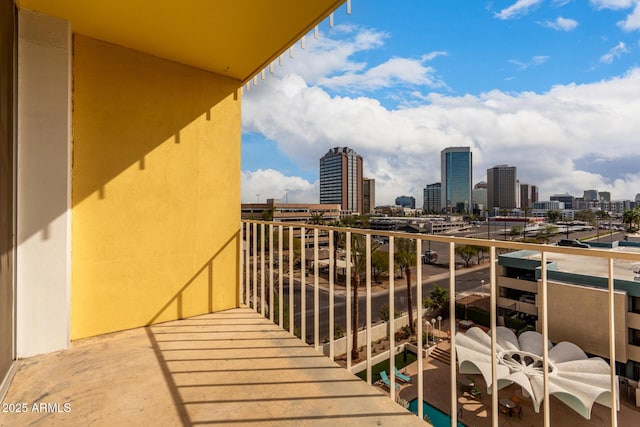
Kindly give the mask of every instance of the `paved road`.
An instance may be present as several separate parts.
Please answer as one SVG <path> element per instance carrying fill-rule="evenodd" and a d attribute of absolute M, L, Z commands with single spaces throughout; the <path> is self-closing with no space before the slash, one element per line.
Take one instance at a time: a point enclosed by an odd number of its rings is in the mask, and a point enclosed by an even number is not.
<path fill-rule="evenodd" d="M 457 293 L 475 290 L 480 291 L 482 280 L 489 284 L 489 274 L 488 263 L 480 269 L 458 270 L 456 286 Z M 328 337 L 329 323 L 329 293 L 324 289 L 319 290 L 319 323 L 320 339 Z M 305 295 L 306 300 L 306 339 L 308 343 L 312 343 L 314 334 L 314 319 L 313 302 L 314 294 L 313 285 L 307 284 Z M 346 308 L 344 290 L 334 295 L 335 325 L 346 331 Z M 395 279 L 395 301 L 396 311 L 406 312 L 407 308 L 406 285 L 406 279 Z M 372 297 L 372 322 L 379 321 L 381 308 L 388 305 L 388 290 L 377 291 Z M 448 288 L 448 269 L 439 268 L 440 273 L 446 273 L 447 278 L 440 280 L 427 279 L 423 284 L 423 298 L 427 297 L 434 288 L 435 284 Z M 359 294 L 359 323 L 362 328 L 366 323 L 366 287 L 361 286 Z M 300 328 L 300 283 L 296 281 L 294 297 L 294 304 L 296 313 L 295 320 L 295 328 Z M 283 295 L 285 302 L 289 299 L 287 280 L 283 284 Z M 414 282 L 412 289 L 413 304 L 415 308 L 417 294 L 417 287 Z"/>

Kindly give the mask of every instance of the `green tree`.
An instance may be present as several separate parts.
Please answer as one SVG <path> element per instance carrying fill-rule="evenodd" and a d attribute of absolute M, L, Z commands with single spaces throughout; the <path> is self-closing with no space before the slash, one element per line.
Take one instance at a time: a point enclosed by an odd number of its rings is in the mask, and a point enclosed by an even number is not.
<path fill-rule="evenodd" d="M 558 233 L 558 226 L 548 225 L 538 232 L 538 239 L 548 244 L 550 237 Z"/>
<path fill-rule="evenodd" d="M 389 265 L 388 254 L 384 252 L 378 251 L 372 252 L 372 265 L 373 269 L 374 279 L 376 283 L 380 283 L 380 276 L 382 273 L 389 272 Z"/>
<path fill-rule="evenodd" d="M 425 300 L 423 305 L 427 308 L 431 308 L 435 311 L 440 311 L 445 318 L 448 314 L 449 302 L 449 294 L 447 289 L 441 287 L 436 284 L 433 289 Z"/>
<path fill-rule="evenodd" d="M 636 206 L 636 208 L 629 210 L 624 211 L 623 216 L 623 223 L 627 225 L 627 231 L 634 232 L 640 229 L 640 208 Z"/>
<path fill-rule="evenodd" d="M 472 257 L 477 255 L 477 251 L 475 246 L 468 245 L 465 245 L 461 246 L 457 246 L 455 249 L 456 254 L 460 256 L 463 260 L 465 263 L 465 267 L 469 267 Z"/>
<path fill-rule="evenodd" d="M 583 221 L 588 223 L 591 224 L 595 223 L 595 220 L 596 216 L 594 212 L 589 209 L 582 209 L 584 210 L 577 211 L 574 216 L 575 219 L 579 221 Z"/>
<path fill-rule="evenodd" d="M 397 243 L 397 250 L 395 256 L 396 261 L 404 272 L 407 283 L 407 297 L 408 307 L 409 323 L 412 334 L 415 334 L 415 326 L 413 320 L 413 310 L 411 286 L 411 267 L 416 264 L 416 244 L 414 240 L 403 239 L 399 239 Z"/>
<path fill-rule="evenodd" d="M 522 228 L 523 227 L 517 226 L 512 226 L 509 233 L 512 236 L 517 236 L 521 234 Z"/>
<path fill-rule="evenodd" d="M 556 223 L 562 216 L 560 211 L 556 210 L 549 210 L 547 213 L 547 219 L 552 223 Z"/>
<path fill-rule="evenodd" d="M 359 325 L 358 298 L 361 281 L 366 271 L 366 241 L 364 235 L 357 234 L 353 234 L 352 237 L 351 259 L 352 263 L 352 270 L 353 306 L 352 311 L 353 331 L 352 348 L 351 352 L 353 360 L 359 360 L 359 354 L 358 337 Z"/>

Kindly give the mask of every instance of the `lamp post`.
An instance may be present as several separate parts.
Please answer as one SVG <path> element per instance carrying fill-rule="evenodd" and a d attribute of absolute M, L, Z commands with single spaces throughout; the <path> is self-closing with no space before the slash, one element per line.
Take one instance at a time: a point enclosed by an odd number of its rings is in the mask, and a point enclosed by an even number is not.
<path fill-rule="evenodd" d="M 434 318 L 431 319 L 432 327 L 433 342 L 435 345 L 435 325 L 436 319 Z"/>
<path fill-rule="evenodd" d="M 485 283 L 484 279 L 481 279 L 481 291 L 483 295 L 485 293 L 484 288 L 484 283 Z"/>
<path fill-rule="evenodd" d="M 439 315 L 438 317 L 437 315 L 438 325 L 439 334 L 438 335 L 440 339 L 441 335 L 441 324 L 442 316 Z"/>
<path fill-rule="evenodd" d="M 427 349 L 429 346 L 429 328 L 430 324 L 428 320 L 426 319 L 423 321 L 425 322 L 426 330 L 426 343 Z"/>

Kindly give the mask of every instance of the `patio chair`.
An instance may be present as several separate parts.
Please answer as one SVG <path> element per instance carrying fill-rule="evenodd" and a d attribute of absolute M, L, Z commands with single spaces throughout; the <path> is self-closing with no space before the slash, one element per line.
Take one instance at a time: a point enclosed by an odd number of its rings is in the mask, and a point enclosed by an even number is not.
<path fill-rule="evenodd" d="M 511 411 L 513 416 L 517 416 L 516 415 L 520 418 L 522 418 L 522 404 L 519 404 L 513 408 L 512 409 Z"/>
<path fill-rule="evenodd" d="M 381 371 L 380 373 L 380 377 L 383 383 L 390 389 L 391 385 L 390 381 L 386 372 L 387 371 Z M 395 384 L 395 389 L 399 389 L 399 385 L 397 384 Z"/>
<path fill-rule="evenodd" d="M 411 383 L 411 377 L 408 376 L 400 372 L 397 367 L 394 366 L 395 376 L 399 379 L 406 383 Z"/>

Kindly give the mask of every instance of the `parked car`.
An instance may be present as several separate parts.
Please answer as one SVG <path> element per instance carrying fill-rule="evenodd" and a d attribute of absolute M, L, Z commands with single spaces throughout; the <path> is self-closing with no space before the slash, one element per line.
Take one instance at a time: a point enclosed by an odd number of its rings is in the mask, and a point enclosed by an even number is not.
<path fill-rule="evenodd" d="M 422 256 L 422 260 L 423 264 L 434 264 L 437 262 L 438 256 L 437 252 L 433 250 L 426 250 Z"/>
<path fill-rule="evenodd" d="M 573 247 L 584 248 L 590 248 L 590 245 L 586 243 L 580 242 L 579 240 L 571 239 L 562 239 L 556 244 L 559 246 Z"/>

